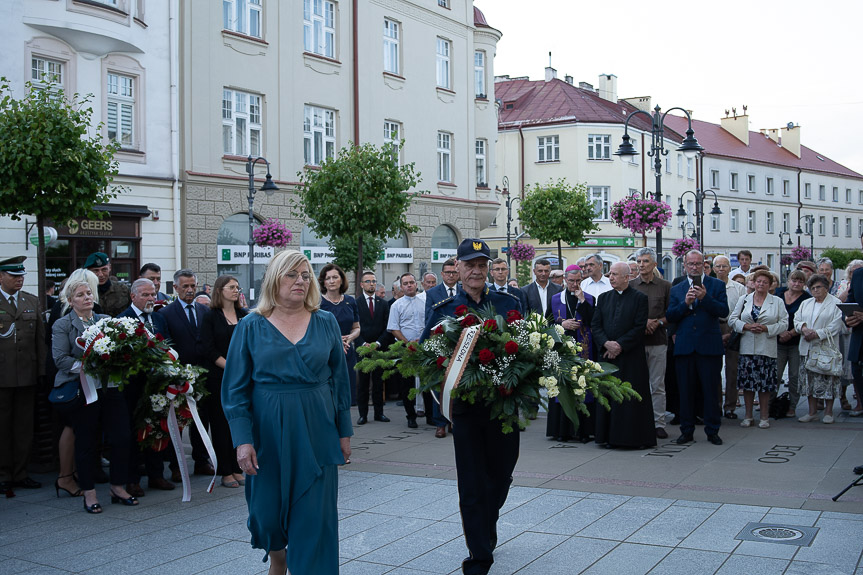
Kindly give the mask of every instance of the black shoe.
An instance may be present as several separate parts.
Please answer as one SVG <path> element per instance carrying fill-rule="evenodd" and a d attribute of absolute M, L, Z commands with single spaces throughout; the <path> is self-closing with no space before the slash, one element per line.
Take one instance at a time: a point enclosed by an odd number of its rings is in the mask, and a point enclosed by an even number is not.
<path fill-rule="evenodd" d="M 110 492 L 112 504 L 121 503 L 126 506 L 137 506 L 139 503 L 137 499 L 133 496 L 129 496 L 128 498 L 123 498 L 117 495 L 111 490 Z"/>
<path fill-rule="evenodd" d="M 87 513 L 94 514 L 98 514 L 102 513 L 102 507 L 98 502 L 92 505 L 88 506 L 86 502 L 86 498 L 83 498 L 83 502 L 84 508 Z"/>
<path fill-rule="evenodd" d="M 42 487 L 42 485 L 40 482 L 36 481 L 29 477 L 26 477 L 25 479 L 11 482 L 13 487 L 18 487 L 26 489 L 38 489 Z"/>
<path fill-rule="evenodd" d="M 415 418 L 409 418 L 408 421 L 407 426 L 410 428 L 414 429 L 418 427 L 417 422 Z"/>
<path fill-rule="evenodd" d="M 202 462 L 196 462 L 194 466 L 194 475 L 205 475 L 210 476 L 215 475 L 215 470 L 213 466 L 207 460 Z"/>
<path fill-rule="evenodd" d="M 386 416 L 382 414 L 374 416 L 374 421 L 383 422 L 390 422 L 390 419 Z"/>
<path fill-rule="evenodd" d="M 666 439 L 668 438 L 668 434 L 664 428 L 656 428 L 655 433 L 656 437 L 660 439 Z"/>
<path fill-rule="evenodd" d="M 363 425 L 367 423 L 367 421 L 368 421 L 366 416 L 360 416 L 357 421 L 357 425 Z"/>
<path fill-rule="evenodd" d="M 853 473 L 857 474 L 858 475 L 863 475 L 863 465 L 859 465 L 861 466 L 857 466 L 853 469 Z"/>
<path fill-rule="evenodd" d="M 708 441 L 714 445 L 718 446 L 723 444 L 723 443 L 722 439 L 717 435 L 719 434 L 714 434 L 712 435 L 707 435 L 707 437 Z"/>
<path fill-rule="evenodd" d="M 679 417 L 676 414 L 669 423 L 669 425 L 679 425 L 680 423 Z"/>
<path fill-rule="evenodd" d="M 692 434 L 681 434 L 674 442 L 681 445 L 692 442 L 694 442 L 694 438 Z"/>

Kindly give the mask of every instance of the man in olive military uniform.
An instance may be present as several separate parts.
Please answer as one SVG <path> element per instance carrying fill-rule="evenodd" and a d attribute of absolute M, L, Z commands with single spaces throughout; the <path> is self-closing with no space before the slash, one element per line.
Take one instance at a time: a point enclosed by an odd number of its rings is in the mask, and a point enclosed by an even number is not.
<path fill-rule="evenodd" d="M 116 317 L 130 306 L 131 302 L 130 290 L 129 286 L 110 276 L 111 268 L 108 256 L 101 252 L 96 252 L 89 255 L 83 267 L 95 273 L 99 281 L 98 289 L 99 303 L 104 313 L 112 317 Z"/>
<path fill-rule="evenodd" d="M 0 491 L 8 492 L 14 487 L 37 489 L 42 485 L 29 477 L 27 469 L 33 441 L 35 404 L 37 377 L 44 374 L 45 342 L 45 333 L 39 307 L 39 298 L 21 290 L 26 272 L 23 263 L 27 257 L 19 256 L 0 261 L 0 371 L 3 375 L 0 379 Z"/>
<path fill-rule="evenodd" d="M 486 575 L 493 564 L 493 552 L 497 543 L 497 523 L 500 511 L 506 500 L 519 452 L 519 432 L 503 434 L 499 420 L 490 418 L 490 407 L 456 400 L 452 408 L 452 430 L 457 471 L 459 504 L 465 539 L 470 555 L 461 563 L 464 575 Z M 433 329 L 444 317 L 455 316 L 456 307 L 463 305 L 478 310 L 489 304 L 493 307 L 496 313 L 505 317 L 512 309 L 524 314 L 520 300 L 509 293 L 490 290 L 486 283 L 489 269 L 490 251 L 487 243 L 478 239 L 466 239 L 459 246 L 457 252 L 457 268 L 462 290 L 435 305 L 420 340 L 425 340 Z"/>

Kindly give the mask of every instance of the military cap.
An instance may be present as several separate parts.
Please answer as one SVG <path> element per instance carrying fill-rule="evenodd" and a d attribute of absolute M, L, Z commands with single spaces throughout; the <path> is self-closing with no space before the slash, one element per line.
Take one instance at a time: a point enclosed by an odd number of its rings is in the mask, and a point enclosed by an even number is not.
<path fill-rule="evenodd" d="M 486 242 L 480 239 L 469 238 L 462 241 L 457 250 L 457 260 L 468 260 L 480 257 L 484 257 L 491 260 L 490 249 Z"/>
<path fill-rule="evenodd" d="M 88 256 L 83 267 L 88 269 L 92 267 L 101 267 L 105 266 L 109 264 L 109 259 L 106 253 L 100 252 L 94 252 Z"/>
<path fill-rule="evenodd" d="M 0 271 L 8 273 L 11 275 L 22 276 L 26 274 L 25 266 L 22 263 L 27 259 L 26 256 L 17 256 L 0 261 Z"/>

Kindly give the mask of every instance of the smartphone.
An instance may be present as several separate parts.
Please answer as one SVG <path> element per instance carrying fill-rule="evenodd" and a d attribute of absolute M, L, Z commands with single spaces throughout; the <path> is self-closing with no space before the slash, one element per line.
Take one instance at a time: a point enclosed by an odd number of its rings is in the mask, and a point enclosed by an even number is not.
<path fill-rule="evenodd" d="M 689 276 L 692 281 L 692 286 L 695 287 L 700 287 L 702 286 L 702 282 L 701 275 L 696 275 L 694 276 Z"/>

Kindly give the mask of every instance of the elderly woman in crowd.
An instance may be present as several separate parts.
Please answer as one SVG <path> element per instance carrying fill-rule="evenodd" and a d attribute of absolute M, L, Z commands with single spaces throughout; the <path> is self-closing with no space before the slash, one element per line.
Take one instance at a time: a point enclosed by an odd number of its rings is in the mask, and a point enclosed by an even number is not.
<path fill-rule="evenodd" d="M 839 283 L 834 281 L 834 268 L 832 260 L 826 257 L 823 257 L 817 260 L 816 265 L 818 274 L 823 276 L 828 280 L 829 284 L 828 293 L 833 296 L 838 296 Z"/>
<path fill-rule="evenodd" d="M 99 453 L 98 447 L 100 440 L 105 439 L 110 445 L 110 492 L 112 504 L 120 502 L 128 506 L 138 505 L 138 501 L 126 491 L 131 439 L 129 415 L 124 394 L 114 384 L 98 382 L 98 400 L 75 410 L 69 416 L 75 437 L 75 459 L 79 485 L 84 495 L 84 510 L 95 515 L 103 512 L 98 500 L 95 488 L 94 471 Z M 68 280 L 63 289 L 64 307 L 72 311 L 59 319 L 53 324 L 52 355 L 58 371 L 54 383 L 55 387 L 79 379 L 82 365 L 83 350 L 75 343 L 87 327 L 108 316 L 94 313 L 94 293 L 87 279 Z"/>
<path fill-rule="evenodd" d="M 321 297 L 307 258 L 296 250 L 285 250 L 276 255 L 267 267 L 257 308 L 237 325 L 227 354 L 222 386 L 222 404 L 229 423 L 241 470 L 247 474 L 246 493 L 252 547 L 265 550 L 270 560 L 269 575 L 284 575 L 287 569 L 296 574 L 335 575 L 339 571 L 337 494 L 338 486 L 337 465 L 349 462 L 351 427 L 349 379 L 341 331 L 334 315 L 320 309 Z"/>
<path fill-rule="evenodd" d="M 817 420 L 818 400 L 825 400 L 823 423 L 830 424 L 834 422 L 833 413 L 833 404 L 841 389 L 840 376 L 820 373 L 806 368 L 806 358 L 820 347 L 831 346 L 838 350 L 838 335 L 846 330 L 843 320 L 842 311 L 836 306 L 841 301 L 828 293 L 829 281 L 825 276 L 816 273 L 808 280 L 807 285 L 813 297 L 803 302 L 795 316 L 795 331 L 801 335 L 799 350 L 801 358 L 799 394 L 808 396 L 809 409 L 807 415 L 801 417 L 797 420 L 804 423 Z"/>
<path fill-rule="evenodd" d="M 769 428 L 767 408 L 771 391 L 775 392 L 778 386 L 776 362 L 777 352 L 777 336 L 787 328 L 787 314 L 784 302 L 779 298 L 768 293 L 772 280 L 772 275 L 764 270 L 759 270 L 751 274 L 754 291 L 740 299 L 729 317 L 728 322 L 736 332 L 743 334 L 740 343 L 738 367 L 738 387 L 744 391 L 745 414 L 740 427 L 750 427 L 753 423 L 753 410 L 755 394 L 758 391 L 761 410 L 760 428 Z"/>
<path fill-rule="evenodd" d="M 357 361 L 357 355 L 353 341 L 360 336 L 360 327 L 357 303 L 354 297 L 346 294 L 348 287 L 347 275 L 338 265 L 330 263 L 322 268 L 318 278 L 322 296 L 320 308 L 333 314 L 339 325 L 349 372 L 351 395 L 351 405 L 356 405 L 357 390 L 355 365 Z"/>
<path fill-rule="evenodd" d="M 788 324 L 787 329 L 779 334 L 777 349 L 777 372 L 780 378 L 788 366 L 788 382 L 790 405 L 785 417 L 796 417 L 795 411 L 800 398 L 798 387 L 800 362 L 799 344 L 800 336 L 794 329 L 794 318 L 801 304 L 812 296 L 804 290 L 806 276 L 801 270 L 794 270 L 788 277 L 788 286 L 779 288 L 775 295 L 783 301 L 788 317 Z"/>
<path fill-rule="evenodd" d="M 841 376 L 842 390 L 840 399 L 841 401 L 841 408 L 850 412 L 850 416 L 855 417 L 863 416 L 863 398 L 856 396 L 855 405 L 853 408 L 847 399 L 847 387 L 853 383 L 853 379 L 851 362 L 845 360 L 843 372 Z M 856 270 L 863 266 L 863 260 L 855 259 L 848 263 L 844 273 L 844 278 L 839 284 L 837 296 L 843 303 L 847 301 L 848 291 L 850 287 L 850 281 L 853 274 Z M 848 357 L 848 350 L 850 343 L 850 334 L 842 334 L 840 337 L 840 350 L 842 350 L 844 359 Z"/>

